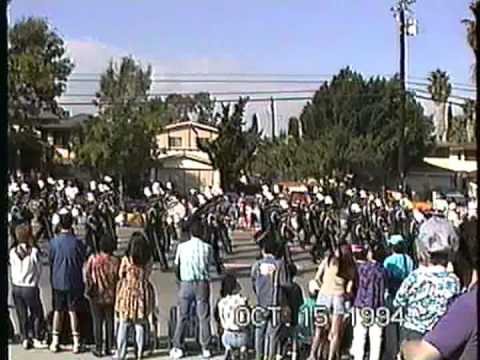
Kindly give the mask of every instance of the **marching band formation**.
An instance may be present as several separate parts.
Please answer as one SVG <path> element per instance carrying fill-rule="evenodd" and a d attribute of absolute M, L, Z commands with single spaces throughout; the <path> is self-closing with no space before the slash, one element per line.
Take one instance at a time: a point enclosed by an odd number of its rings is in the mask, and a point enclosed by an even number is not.
<path fill-rule="evenodd" d="M 222 189 L 207 187 L 202 191 L 193 188 L 185 195 L 180 194 L 171 182 L 154 182 L 144 187 L 144 202 L 133 210 L 140 212 L 145 234 L 151 247 L 155 261 L 159 262 L 163 270 L 167 270 L 175 251 L 175 246 L 181 238 L 189 219 L 195 214 L 202 217 L 207 230 L 206 236 L 214 249 L 217 268 L 221 272 L 221 252 L 232 253 L 232 231 L 237 227 L 257 230 L 255 240 L 260 245 L 265 236 L 273 236 L 285 250 L 284 257 L 290 261 L 289 246 L 295 244 L 305 249 L 309 246 L 313 262 L 322 259 L 327 251 L 333 251 L 338 243 L 367 244 L 380 239 L 385 241 L 392 234 L 400 234 L 406 239 L 413 239 L 422 223 L 433 215 L 448 218 L 457 228 L 465 216 L 476 216 L 476 209 L 458 206 L 452 201 L 446 209 L 434 209 L 427 211 L 415 208 L 406 193 L 390 192 L 377 193 L 355 188 L 353 181 L 353 175 L 349 175 L 340 181 L 334 178 L 325 178 L 300 197 L 294 197 L 286 191 L 281 191 L 278 185 L 263 185 L 261 193 L 250 195 L 230 193 L 224 194 Z M 68 212 L 72 214 L 77 230 L 82 228 L 89 254 L 98 252 L 98 242 L 103 234 L 108 234 L 118 247 L 117 226 L 127 225 L 127 209 L 121 209 L 119 195 L 112 177 L 106 176 L 100 181 L 91 180 L 85 188 L 78 181 L 48 178 L 26 179 L 22 174 L 11 178 L 8 189 L 9 209 L 8 217 L 11 240 L 15 244 L 15 226 L 27 222 L 36 224 L 35 241 L 50 240 L 56 235 L 60 215 Z"/>

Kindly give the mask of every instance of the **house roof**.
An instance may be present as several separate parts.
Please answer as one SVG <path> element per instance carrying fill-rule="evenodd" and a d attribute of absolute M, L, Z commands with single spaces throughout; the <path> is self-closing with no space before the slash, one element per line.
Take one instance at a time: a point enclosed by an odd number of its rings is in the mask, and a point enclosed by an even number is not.
<path fill-rule="evenodd" d="M 218 128 L 213 126 L 197 122 L 191 121 L 183 121 L 185 122 L 181 122 L 168 125 L 164 127 L 164 130 L 175 130 L 180 128 L 191 127 L 199 128 L 205 130 L 215 132 L 219 132 Z"/>
<path fill-rule="evenodd" d="M 187 159 L 198 162 L 208 165 L 212 165 L 210 161 L 204 158 L 190 154 L 181 153 L 177 153 L 177 154 L 162 155 L 158 157 L 159 162 L 160 161 L 172 159 Z"/>
<path fill-rule="evenodd" d="M 56 130 L 71 129 L 76 128 L 81 126 L 93 118 L 93 116 L 88 114 L 78 114 L 69 118 L 60 120 L 54 123 L 45 124 L 38 127 L 45 130 Z"/>
<path fill-rule="evenodd" d="M 427 163 L 431 165 L 452 171 L 457 172 L 465 172 L 469 173 L 477 170 L 477 165 L 476 161 L 468 161 L 460 160 L 453 158 L 447 158 L 449 159 L 441 158 L 434 158 L 426 157 L 422 160 Z"/>
<path fill-rule="evenodd" d="M 409 173 L 425 172 L 438 173 L 449 173 L 453 175 L 454 171 L 450 170 L 430 164 L 426 162 L 421 162 L 421 163 L 414 165 L 409 171 Z"/>

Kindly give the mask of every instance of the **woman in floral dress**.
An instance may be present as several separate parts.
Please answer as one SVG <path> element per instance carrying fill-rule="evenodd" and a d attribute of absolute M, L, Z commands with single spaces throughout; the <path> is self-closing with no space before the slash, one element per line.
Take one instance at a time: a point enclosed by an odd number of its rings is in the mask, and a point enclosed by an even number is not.
<path fill-rule="evenodd" d="M 117 359 L 125 359 L 127 351 L 127 331 L 130 325 L 134 325 L 135 327 L 137 350 L 137 359 L 142 358 L 145 333 L 145 325 L 148 321 L 149 315 L 152 313 L 155 301 L 153 287 L 149 280 L 149 277 L 152 269 L 151 254 L 146 240 L 140 232 L 135 232 L 131 237 L 129 248 L 126 256 L 122 258 L 119 273 L 119 283 L 117 289 L 117 294 L 115 308 L 119 321 L 117 336 Z"/>

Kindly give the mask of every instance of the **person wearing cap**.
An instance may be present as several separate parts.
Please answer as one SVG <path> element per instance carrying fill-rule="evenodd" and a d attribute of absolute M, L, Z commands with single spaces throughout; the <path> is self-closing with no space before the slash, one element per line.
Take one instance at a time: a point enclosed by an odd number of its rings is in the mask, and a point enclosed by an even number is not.
<path fill-rule="evenodd" d="M 455 263 L 455 272 L 459 274 L 462 284 L 467 290 L 451 304 L 445 314 L 438 322 L 433 329 L 426 334 L 421 341 L 407 341 L 401 348 L 400 358 L 407 360 L 439 360 L 443 359 L 462 360 L 478 359 L 478 274 L 479 268 L 477 226 L 477 219 L 465 221 L 461 229 L 461 241 L 458 256 Z"/>
<path fill-rule="evenodd" d="M 387 240 L 387 244 L 390 246 L 392 253 L 384 260 L 383 265 L 387 271 L 389 280 L 389 294 L 394 297 L 403 280 L 414 270 L 414 263 L 411 257 L 406 252 L 406 242 L 402 235 L 398 234 L 393 234 Z"/>
<path fill-rule="evenodd" d="M 53 322 L 52 341 L 49 348 L 53 352 L 59 352 L 59 337 L 61 330 L 63 316 L 68 312 L 73 338 L 73 352 L 77 355 L 81 350 L 79 327 L 78 317 L 76 313 L 80 308 L 83 298 L 84 291 L 83 270 L 83 266 L 86 259 L 86 249 L 84 243 L 73 234 L 73 216 L 68 212 L 63 212 L 60 214 L 60 232 L 50 243 L 50 255 L 51 281 L 54 313 Z"/>
<path fill-rule="evenodd" d="M 403 320 L 400 331 L 400 340 L 417 340 L 422 338 L 426 333 L 432 329 L 437 322 L 445 313 L 450 302 L 460 291 L 460 283 L 458 277 L 447 269 L 448 261 L 458 252 L 459 238 L 452 225 L 446 220 L 434 216 L 422 225 L 416 240 L 416 245 L 419 259 L 422 266 L 412 272 L 402 283 L 393 302 L 394 307 L 403 308 Z"/>
<path fill-rule="evenodd" d="M 238 324 L 238 310 L 248 308 L 248 299 L 240 293 L 242 289 L 235 275 L 228 272 L 222 280 L 220 293 L 220 297 L 215 310 L 215 318 L 221 330 L 221 339 L 226 352 L 225 359 L 231 354 L 233 350 L 239 349 L 242 355 L 246 355 L 246 352 L 249 338 L 248 327 Z"/>
<path fill-rule="evenodd" d="M 369 326 L 365 326 L 362 316 L 362 312 L 369 311 L 372 316 L 376 310 L 385 306 L 384 297 L 387 285 L 387 273 L 382 263 L 385 257 L 385 248 L 381 242 L 377 242 L 371 246 L 367 247 L 360 245 L 351 246 L 356 259 L 357 269 L 357 290 L 353 305 L 354 318 L 353 331 L 353 340 L 350 352 L 354 360 L 363 360 L 365 352 L 365 343 L 368 335 L 370 342 L 369 360 L 379 360 L 381 353 L 383 327 L 376 323 Z"/>

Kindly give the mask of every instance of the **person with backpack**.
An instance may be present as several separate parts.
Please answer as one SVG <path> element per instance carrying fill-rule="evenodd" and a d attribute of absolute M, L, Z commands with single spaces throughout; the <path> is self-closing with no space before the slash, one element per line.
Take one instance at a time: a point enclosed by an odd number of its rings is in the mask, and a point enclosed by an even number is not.
<path fill-rule="evenodd" d="M 113 254 L 114 246 L 113 240 L 106 234 L 100 239 L 99 246 L 99 252 L 90 256 L 85 266 L 85 274 L 86 294 L 89 299 L 92 316 L 94 324 L 95 348 L 92 352 L 94 356 L 99 357 L 106 355 L 113 355 L 112 351 L 114 343 L 114 310 L 115 298 L 120 262 Z M 103 352 L 103 327 L 105 324 L 105 352 Z"/>
<path fill-rule="evenodd" d="M 9 256 L 9 260 L 11 268 L 12 291 L 13 299 L 20 327 L 20 331 L 23 347 L 28 350 L 31 346 L 36 349 L 44 349 L 48 347 L 44 342 L 44 330 L 43 332 L 44 318 L 43 307 L 40 296 L 39 283 L 42 271 L 42 265 L 38 248 L 33 245 L 33 237 L 31 228 L 28 224 L 17 225 L 15 230 L 17 242 L 17 245 L 10 250 Z M 29 312 L 33 323 L 33 343 L 29 336 Z"/>
<path fill-rule="evenodd" d="M 136 340 L 136 358 L 140 360 L 143 356 L 145 333 L 145 327 L 149 317 L 153 311 L 155 301 L 154 296 L 154 291 L 149 279 L 152 269 L 151 254 L 148 243 L 142 233 L 138 232 L 134 232 L 131 237 L 128 249 L 127 255 L 122 258 L 119 270 L 119 280 L 116 293 L 115 306 L 115 311 L 119 320 L 117 335 L 117 348 L 116 359 L 125 359 L 127 354 L 127 337 L 128 329 L 132 324 L 135 328 Z"/>

